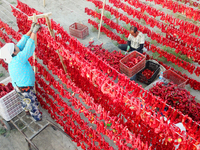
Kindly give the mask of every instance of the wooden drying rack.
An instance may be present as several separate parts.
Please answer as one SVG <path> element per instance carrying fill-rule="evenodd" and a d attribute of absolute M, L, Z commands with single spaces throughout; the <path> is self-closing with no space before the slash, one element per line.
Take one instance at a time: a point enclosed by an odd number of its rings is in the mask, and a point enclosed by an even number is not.
<path fill-rule="evenodd" d="M 51 36 L 55 39 L 55 34 L 53 30 L 51 28 L 51 23 L 49 19 L 49 17 L 52 13 L 51 12 L 49 13 L 42 14 L 36 15 L 34 12 L 33 16 L 29 16 L 28 19 L 29 20 L 34 20 L 32 21 L 37 23 L 37 19 L 41 18 L 45 18 L 47 25 L 49 31 Z M 64 70 L 65 72 L 66 74 L 67 72 L 66 67 L 63 62 L 63 58 L 60 54 L 60 50 L 57 50 L 58 54 Z M 35 53 L 34 51 L 33 58 L 33 60 L 34 64 L 36 59 L 37 61 L 37 58 L 35 54 Z M 37 34 L 36 32 L 35 41 L 35 46 L 37 46 Z M 34 68 L 34 72 L 37 73 L 37 69 L 35 65 Z"/>

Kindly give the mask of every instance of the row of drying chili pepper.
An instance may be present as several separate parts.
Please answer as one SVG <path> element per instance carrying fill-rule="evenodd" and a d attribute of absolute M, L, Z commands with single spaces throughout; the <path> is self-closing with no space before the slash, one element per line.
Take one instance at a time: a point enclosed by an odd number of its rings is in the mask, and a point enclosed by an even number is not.
<path fill-rule="evenodd" d="M 181 54 L 187 55 L 187 57 L 193 58 L 193 59 L 198 61 L 199 64 L 200 62 L 199 63 L 200 57 L 200 53 L 196 52 L 184 47 L 180 44 L 174 42 L 161 35 L 156 33 L 145 26 L 142 25 L 132 19 L 130 19 L 125 15 L 112 7 L 108 5 L 105 5 L 105 10 L 109 11 L 113 15 L 120 20 L 124 21 L 127 24 L 131 23 L 130 24 L 131 26 L 135 26 L 139 29 L 138 30 L 145 34 L 153 40 L 156 40 L 159 44 L 169 46 L 167 47 L 175 48 L 177 52 L 181 51 L 183 53 Z M 95 5 L 97 7 L 100 9 L 102 9 L 103 2 L 98 0 L 92 0 L 92 1 Z M 123 6 L 122 9 L 123 11 L 127 11 L 126 10 Z M 188 41 L 191 43 L 194 41 Z M 196 44 L 197 46 L 199 45 L 197 44 Z M 114 1 L 113 4 L 115 3 Z M 95 16 L 96 17 L 99 15 Z M 129 11 L 128 13 L 130 13 Z"/>
<path fill-rule="evenodd" d="M 80 66 L 83 66 L 83 64 L 79 64 L 77 61 L 79 60 L 75 58 L 74 59 L 75 55 L 73 56 L 68 56 L 70 55 L 66 53 L 62 55 L 64 56 L 62 57 L 68 57 L 66 58 L 70 59 L 69 65 L 70 63 L 71 65 L 71 69 L 72 69 L 71 71 L 69 67 L 68 70 L 70 70 L 71 76 L 71 77 L 76 78 L 74 77 L 78 76 L 77 79 L 78 80 L 77 85 L 79 82 L 79 85 L 83 83 L 81 82 L 84 82 L 84 80 L 90 77 L 91 76 L 89 72 L 87 73 L 85 73 L 84 77 L 85 77 L 83 81 L 81 81 L 80 79 L 81 77 L 77 75 L 83 74 L 86 71 L 92 70 L 90 69 L 85 69 L 83 70 L 85 71 L 81 70 Z M 108 91 L 105 92 L 110 94 L 108 95 L 112 96 L 116 95 L 118 96 L 117 94 L 113 94 L 108 92 Z M 100 74 L 97 76 L 95 76 L 97 80 L 98 77 L 102 79 L 102 78 L 103 77 L 99 77 L 100 75 Z M 76 69 L 80 71 L 80 73 L 78 73 L 75 71 Z M 54 45 L 53 42 L 54 41 L 49 42 L 53 45 L 52 46 Z M 96 80 L 95 85 L 96 84 L 100 82 Z M 88 85 L 90 83 L 86 82 L 88 83 L 84 83 Z M 90 90 L 93 87 L 89 87 Z M 98 92 L 98 90 L 95 90 L 95 92 Z M 120 102 L 119 100 L 116 102 Z M 47 38 L 50 39 L 50 38 L 51 37 Z M 60 47 L 62 47 L 61 44 Z M 104 81 L 100 80 L 101 81 L 103 82 Z M 90 94 L 92 95 L 91 92 Z M 66 52 L 65 50 L 64 52 Z M 86 90 L 88 90 L 87 88 Z M 125 95 L 124 93 L 123 95 Z M 137 106 L 139 106 L 138 104 Z M 112 111 L 111 109 L 110 111 Z M 65 63 L 66 65 L 66 62 Z"/>
<path fill-rule="evenodd" d="M 93 113 L 92 113 L 82 105 L 80 101 L 75 98 L 70 97 L 66 90 L 62 89 L 62 85 L 59 85 L 58 81 L 54 81 L 56 80 L 51 76 L 49 72 L 47 72 L 43 66 L 39 64 L 35 64 L 38 68 L 38 73 L 44 76 L 45 78 L 49 83 L 49 85 L 48 86 L 45 82 L 41 82 L 40 86 L 41 85 L 47 93 L 47 94 L 52 95 L 53 90 L 48 89 L 52 84 L 54 88 L 58 89 L 61 95 L 65 98 L 71 99 L 70 101 L 76 109 L 80 110 L 79 112 L 84 114 L 92 124 L 96 124 L 97 125 L 97 129 L 96 129 L 99 134 L 102 133 L 106 135 L 111 139 L 113 139 L 118 147 L 122 149 L 126 147 L 122 142 L 120 142 L 121 139 L 125 139 L 135 146 L 135 148 L 139 148 L 141 147 L 143 149 L 148 146 L 146 145 L 142 147 L 141 141 L 140 141 L 139 137 L 135 138 L 135 135 L 127 131 L 125 126 L 124 125 L 120 125 L 120 122 L 114 122 L 117 120 L 121 120 L 120 118 L 116 117 L 110 117 L 108 113 L 99 105 L 94 103 L 93 98 L 92 98 L 81 90 L 81 89 L 77 88 L 73 82 L 65 76 L 70 75 L 64 73 L 63 70 L 58 71 L 55 75 L 61 76 L 60 77 L 60 78 L 67 87 L 73 89 L 71 90 L 75 92 L 71 95 L 79 94 L 79 96 L 85 103 L 91 107 L 90 111 L 91 110 L 93 109 L 97 112 L 96 113 L 100 113 L 100 115 L 98 118 L 97 114 Z M 106 124 L 111 122 L 113 130 L 110 131 L 110 130 L 106 128 L 106 126 L 101 120 L 104 119 Z M 120 135 L 121 131 L 122 131 L 126 133 L 127 134 Z M 53 70 L 57 70 L 57 67 L 53 68 L 50 69 L 54 72 Z M 38 78 L 37 81 L 41 80 L 41 78 Z M 93 135 L 92 138 L 95 138 L 95 135 Z M 63 103 L 59 105 L 63 106 Z M 60 103 L 60 100 L 57 102 Z M 130 138 L 131 139 L 133 140 L 131 142 Z M 73 98 L 74 101 L 72 101 Z"/>
<path fill-rule="evenodd" d="M 145 11 L 149 13 L 148 14 L 154 17 L 155 18 L 159 16 L 161 16 L 160 20 L 164 21 L 165 23 L 169 22 L 168 23 L 174 26 L 180 26 L 177 31 L 181 32 L 182 33 L 190 34 L 195 33 L 196 35 L 200 35 L 200 30 L 199 26 L 196 25 L 190 22 L 186 21 L 182 19 L 177 18 L 169 14 L 167 14 L 164 12 L 152 7 L 152 6 L 146 4 L 138 0 L 134 1 L 136 2 L 134 4 L 132 0 L 125 0 L 125 2 L 129 2 L 128 3 L 136 8 L 140 8 L 142 13 L 143 12 Z"/>
<path fill-rule="evenodd" d="M 158 47 L 153 45 L 152 43 L 151 47 L 149 41 L 148 43 L 147 41 L 146 43 L 146 47 L 148 46 L 150 46 L 153 52 L 157 52 L 168 59 L 168 60 L 177 65 L 182 67 L 186 70 L 191 74 L 193 74 L 193 71 L 198 77 L 200 74 L 200 67 L 196 67 L 196 68 L 195 70 L 195 65 L 185 61 L 179 58 L 178 58 L 172 54 L 170 54 L 166 52 Z M 114 34 L 113 32 L 109 30 L 102 26 L 101 29 L 102 29 L 101 31 L 105 33 L 107 36 L 107 34 L 111 35 L 110 33 Z M 98 23 L 89 19 L 88 22 L 89 23 L 91 24 L 98 29 Z M 118 39 L 117 42 L 119 42 Z M 112 40 L 114 39 L 113 37 Z"/>
<path fill-rule="evenodd" d="M 52 62 L 51 64 L 48 64 L 48 68 L 50 69 L 55 68 L 55 66 Z M 54 73 L 60 69 L 56 68 L 53 72 Z M 70 75 L 72 71 L 69 70 L 69 68 L 67 68 L 68 72 L 70 72 Z M 57 75 L 61 76 L 61 75 L 60 71 Z M 45 70 L 43 69 L 37 69 L 40 70 Z M 48 76 L 45 78 L 50 78 Z M 42 30 L 41 33 L 43 33 Z M 72 58 L 72 57 L 73 56 L 69 57 Z M 71 65 L 73 64 L 71 63 L 70 63 Z M 54 42 L 49 42 L 52 43 Z M 46 72 L 45 75 L 46 77 Z M 40 37 L 39 35 L 38 37 Z M 83 83 L 82 81 L 81 83 Z M 47 30 L 47 32 L 48 32 L 48 31 Z M 48 38 L 48 37 L 47 36 L 47 38 Z M 54 46 L 55 46 L 55 45 L 54 44 Z M 65 62 L 65 64 L 66 64 L 66 63 Z M 87 84 L 87 83 L 86 82 L 86 84 Z"/>

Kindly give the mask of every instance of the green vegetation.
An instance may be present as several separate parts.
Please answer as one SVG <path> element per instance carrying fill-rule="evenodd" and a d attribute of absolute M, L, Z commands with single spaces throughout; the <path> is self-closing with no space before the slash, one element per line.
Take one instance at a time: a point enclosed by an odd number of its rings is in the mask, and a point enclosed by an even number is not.
<path fill-rule="evenodd" d="M 3 43 L 5 43 L 5 40 L 1 38 L 0 37 L 0 41 Z"/>
<path fill-rule="evenodd" d="M 150 38 L 150 43 L 156 46 L 158 46 L 159 45 L 156 40 L 151 40 Z"/>
<path fill-rule="evenodd" d="M 160 55 L 161 54 L 159 54 L 156 52 L 152 54 L 153 58 L 159 60 L 157 61 L 161 61 L 165 63 L 167 62 L 167 59 L 166 58 L 162 56 L 161 58 Z"/>
<path fill-rule="evenodd" d="M 13 1 L 12 3 L 11 1 L 11 4 L 15 4 L 17 3 Z"/>
<path fill-rule="evenodd" d="M 6 129 L 2 127 L 1 129 L 0 127 L 0 135 L 5 135 L 6 131 Z"/>
<path fill-rule="evenodd" d="M 1 77 L 5 76 L 4 75 L 1 71 L 0 76 Z"/>
<path fill-rule="evenodd" d="M 116 46 L 120 45 L 119 44 L 118 42 L 117 44 L 117 41 L 112 40 L 112 43 Z"/>
<path fill-rule="evenodd" d="M 101 10 L 96 7 L 95 10 L 97 13 L 101 13 Z"/>

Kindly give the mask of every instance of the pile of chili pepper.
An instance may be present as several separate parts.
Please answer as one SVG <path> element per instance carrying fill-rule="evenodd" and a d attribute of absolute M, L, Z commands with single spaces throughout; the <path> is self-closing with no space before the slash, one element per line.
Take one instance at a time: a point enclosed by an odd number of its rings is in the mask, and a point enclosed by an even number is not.
<path fill-rule="evenodd" d="M 140 62 L 143 58 L 140 56 L 136 57 L 131 57 L 128 59 L 126 59 L 128 60 L 123 63 L 130 68 L 131 68 Z"/>
<path fill-rule="evenodd" d="M 147 68 L 142 72 L 142 74 L 146 79 L 150 79 L 154 73 L 155 72 Z"/>
<path fill-rule="evenodd" d="M 111 52 L 107 51 L 109 50 L 102 49 L 102 44 L 98 45 L 93 45 L 91 44 L 95 41 L 91 41 L 87 47 L 88 48 L 93 52 L 100 58 L 104 61 L 106 61 L 111 66 L 119 72 L 120 72 L 119 63 L 119 62 L 124 56 L 121 52 L 120 50 L 119 52 L 115 50 Z M 90 58 L 85 58 L 88 59 Z"/>
<path fill-rule="evenodd" d="M 12 83 L 9 82 L 7 85 L 5 85 L 2 83 L 0 83 L 0 98 L 4 96 L 13 90 L 14 90 L 13 85 L 12 87 Z"/>
<path fill-rule="evenodd" d="M 181 88 L 178 88 L 177 85 L 172 82 L 170 82 L 166 85 L 162 82 L 157 82 L 150 90 L 153 94 L 160 97 L 164 100 L 166 101 L 166 103 L 177 109 L 183 113 L 184 115 L 188 115 L 190 117 L 194 120 L 200 123 L 200 104 L 195 101 L 195 97 L 190 94 L 190 92 L 185 89 Z"/>

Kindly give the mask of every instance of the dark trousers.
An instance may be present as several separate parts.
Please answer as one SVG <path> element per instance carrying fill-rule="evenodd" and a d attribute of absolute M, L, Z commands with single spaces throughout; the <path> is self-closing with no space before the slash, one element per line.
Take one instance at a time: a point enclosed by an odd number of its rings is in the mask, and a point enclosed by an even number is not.
<path fill-rule="evenodd" d="M 127 48 L 128 44 L 120 44 L 119 43 L 118 48 L 124 51 L 127 51 Z M 133 51 L 137 50 L 131 47 L 130 48 L 129 52 Z M 143 53 L 143 50 L 139 51 L 137 52 Z"/>

